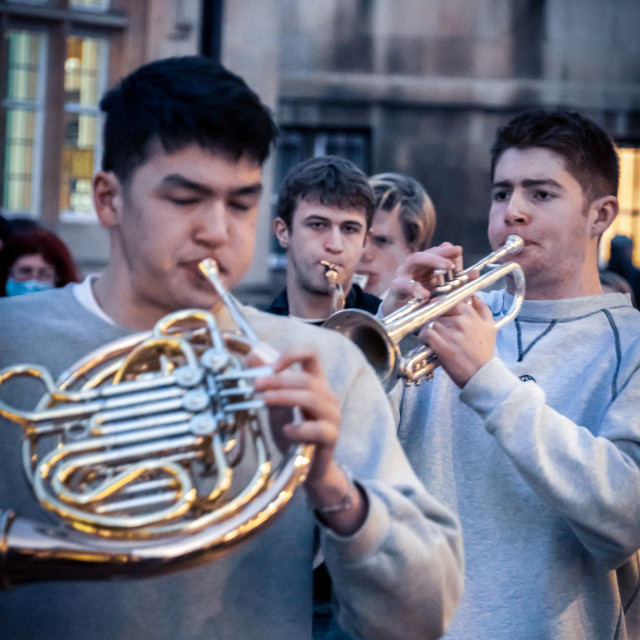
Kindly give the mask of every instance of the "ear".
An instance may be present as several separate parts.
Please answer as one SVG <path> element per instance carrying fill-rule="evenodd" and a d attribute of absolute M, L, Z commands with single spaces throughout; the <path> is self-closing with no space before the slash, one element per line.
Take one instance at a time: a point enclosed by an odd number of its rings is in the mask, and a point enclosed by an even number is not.
<path fill-rule="evenodd" d="M 591 225 L 590 232 L 592 237 L 599 237 L 612 223 L 618 213 L 619 205 L 617 198 L 614 196 L 604 196 L 593 201 L 590 206 L 589 213 L 591 217 Z"/>
<path fill-rule="evenodd" d="M 281 248 L 287 249 L 289 245 L 289 230 L 287 225 L 283 219 L 278 217 L 273 220 L 273 230 Z"/>
<path fill-rule="evenodd" d="M 122 209 L 122 186 L 119 180 L 113 172 L 107 172 L 100 170 L 94 176 L 92 185 L 93 189 L 93 197 L 95 209 L 99 220 L 102 226 L 108 229 L 113 228 L 119 225 L 121 221 Z"/>

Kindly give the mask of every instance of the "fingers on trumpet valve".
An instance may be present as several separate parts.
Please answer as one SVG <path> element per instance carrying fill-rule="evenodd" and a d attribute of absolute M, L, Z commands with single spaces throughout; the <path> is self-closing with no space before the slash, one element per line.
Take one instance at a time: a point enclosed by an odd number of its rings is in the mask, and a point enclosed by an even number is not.
<path fill-rule="evenodd" d="M 428 300 L 430 298 L 431 294 L 430 290 L 428 289 L 419 282 L 415 280 L 411 279 L 408 284 L 408 292 L 412 298 L 422 301 Z"/>

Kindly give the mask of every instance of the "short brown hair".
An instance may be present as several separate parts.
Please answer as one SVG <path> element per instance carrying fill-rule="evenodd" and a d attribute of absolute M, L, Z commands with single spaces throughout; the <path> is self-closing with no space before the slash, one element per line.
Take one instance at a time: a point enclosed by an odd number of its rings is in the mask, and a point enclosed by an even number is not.
<path fill-rule="evenodd" d="M 349 160 L 338 156 L 328 155 L 305 160 L 295 165 L 286 176 L 279 192 L 277 207 L 277 216 L 285 222 L 286 226 L 290 229 L 294 213 L 300 201 L 304 200 L 342 209 L 351 209 L 362 210 L 366 219 L 366 229 L 370 227 L 374 212 L 374 196 L 365 173 Z"/>
<path fill-rule="evenodd" d="M 564 158 L 567 170 L 579 182 L 585 195 L 590 202 L 597 198 L 610 195 L 617 196 L 619 181 L 619 161 L 614 142 L 603 130 L 590 120 L 575 112 L 563 110 L 550 111 L 540 110 L 531 110 L 518 115 L 498 131 L 491 152 L 491 178 L 493 179 L 497 163 L 501 155 L 509 148 L 522 149 L 537 147 L 547 148 Z"/>

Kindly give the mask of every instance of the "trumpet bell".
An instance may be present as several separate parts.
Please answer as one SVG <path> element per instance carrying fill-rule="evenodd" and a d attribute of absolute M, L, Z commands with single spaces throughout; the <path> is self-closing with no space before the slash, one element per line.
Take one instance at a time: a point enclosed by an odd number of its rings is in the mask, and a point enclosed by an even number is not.
<path fill-rule="evenodd" d="M 380 321 L 368 312 L 358 309 L 350 309 L 337 312 L 328 318 L 322 326 L 337 331 L 346 337 L 362 350 L 386 391 L 390 390 L 397 380 L 398 372 L 402 357 L 398 344 L 394 343 Z"/>

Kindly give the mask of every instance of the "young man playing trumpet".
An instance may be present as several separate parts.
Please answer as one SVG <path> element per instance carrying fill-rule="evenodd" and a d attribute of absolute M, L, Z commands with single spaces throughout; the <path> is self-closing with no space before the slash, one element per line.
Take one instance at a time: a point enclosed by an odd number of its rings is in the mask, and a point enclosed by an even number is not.
<path fill-rule="evenodd" d="M 259 339 L 280 353 L 269 372 L 254 382 L 268 407 L 298 407 L 301 415 L 274 435 L 289 444 L 312 443 L 316 448 L 303 490 L 295 493 L 287 509 L 270 526 L 213 562 L 195 562 L 175 573 L 136 578 L 135 561 L 128 580 L 99 580 L 94 572 L 100 555 L 88 553 L 70 568 L 62 561 L 67 552 L 46 546 L 50 524 L 58 532 L 60 522 L 48 519 L 24 478 L 20 462 L 20 426 L 1 420 L 0 521 L 2 528 L 0 575 L 5 586 L 25 576 L 16 564 L 17 546 L 29 548 L 45 573 L 30 577 L 39 581 L 0 595 L 0 621 L 3 637 L 18 639 L 188 639 L 310 638 L 312 615 L 312 566 L 319 529 L 321 548 L 333 579 L 341 622 L 359 636 L 370 638 L 439 638 L 452 616 L 461 590 L 461 541 L 456 519 L 425 491 L 413 473 L 398 443 L 387 399 L 358 351 L 338 334 L 243 307 Z M 240 280 L 252 259 L 264 161 L 277 131 L 270 114 L 243 80 L 207 58 L 187 57 L 156 61 L 136 70 L 103 98 L 101 108 L 106 112 L 103 166 L 93 179 L 93 195 L 98 218 L 111 235 L 110 261 L 104 273 L 77 286 L 2 301 L 0 312 L 4 320 L 0 349 L 1 367 L 30 362 L 43 366 L 55 377 L 94 349 L 142 330 L 147 331 L 168 314 L 185 309 L 213 310 L 221 323 L 225 318 L 225 299 L 199 271 L 205 257 L 216 261 L 222 283 L 229 289 Z M 30 411 L 36 406 L 43 389 L 20 388 L 5 402 Z M 16 538 L 27 520 L 43 522 L 32 545 Z M 56 566 L 75 571 L 76 579 L 57 582 Z M 102 474 L 106 461 L 87 474 Z M 350 475 L 338 462 L 349 463 Z"/>
<path fill-rule="evenodd" d="M 365 174 L 349 160 L 336 156 L 321 156 L 298 163 L 287 174 L 279 192 L 274 231 L 280 246 L 287 251 L 286 287 L 274 300 L 267 310 L 278 315 L 288 315 L 313 323 L 320 324 L 333 313 L 344 308 L 356 308 L 376 313 L 381 300 L 373 295 L 365 293 L 352 280 L 356 266 L 361 256 L 374 211 L 374 196 Z"/>
<path fill-rule="evenodd" d="M 435 352 L 441 364 L 432 382 L 406 389 L 400 407 L 399 436 L 414 468 L 426 487 L 459 514 L 465 540 L 466 590 L 447 638 L 483 640 L 591 640 L 637 638 L 640 633 L 640 499 L 640 317 L 625 294 L 602 293 L 598 273 L 598 240 L 617 214 L 618 160 L 614 144 L 599 127 L 576 113 L 533 111 L 518 116 L 498 132 L 492 151 L 492 196 L 488 232 L 493 249 L 513 233 L 525 240 L 523 252 L 505 259 L 520 264 L 526 279 L 526 296 L 517 318 L 496 333 L 495 322 L 512 304 L 512 289 L 481 294 L 422 328 L 419 338 Z M 445 245 L 407 258 L 383 306 L 385 315 L 404 303 L 416 280 L 429 289 L 434 269 L 447 268 L 460 256 L 460 247 Z"/>

